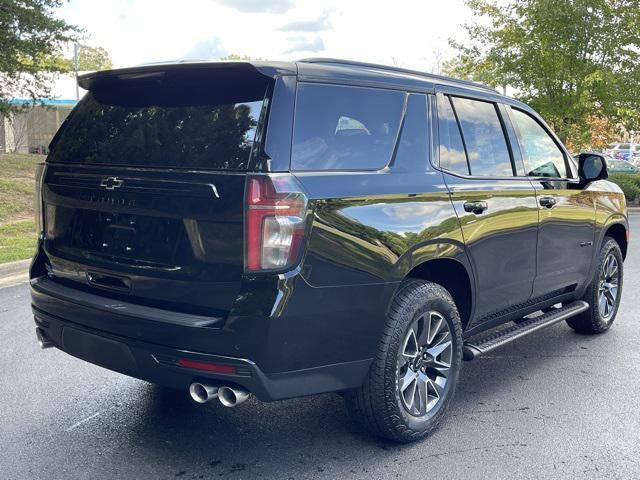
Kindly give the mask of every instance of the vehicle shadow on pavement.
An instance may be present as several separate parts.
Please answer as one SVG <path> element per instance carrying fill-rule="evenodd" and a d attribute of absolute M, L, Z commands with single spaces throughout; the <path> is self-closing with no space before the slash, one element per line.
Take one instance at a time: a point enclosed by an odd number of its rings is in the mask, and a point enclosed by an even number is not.
<path fill-rule="evenodd" d="M 232 409 L 223 408 L 216 400 L 204 406 L 193 403 L 186 392 L 166 389 L 146 384 L 139 384 L 139 398 L 145 398 L 138 406 L 137 419 L 128 432 L 131 442 L 162 470 L 172 467 L 174 475 L 189 478 L 220 476 L 298 478 L 302 476 L 330 476 L 331 468 L 366 476 L 370 464 L 391 468 L 407 459 L 406 450 L 418 451 L 421 459 L 435 459 L 448 453 L 442 450 L 442 441 L 453 433 L 464 436 L 466 428 L 478 428 L 471 423 L 484 413 L 511 413 L 503 421 L 514 422 L 514 415 L 529 415 L 545 406 L 536 395 L 518 396 L 530 400 L 530 404 L 514 403 L 512 393 L 522 389 L 534 389 L 538 378 L 549 374 L 559 356 L 588 356 L 593 338 L 574 334 L 565 326 L 558 326 L 530 336 L 527 341 L 507 346 L 495 355 L 464 364 L 461 382 L 449 416 L 434 435 L 426 441 L 404 446 L 368 437 L 349 418 L 340 395 L 329 394 L 280 402 L 264 403 L 252 399 L 242 406 Z M 455 445 L 448 445 L 447 449 L 456 454 Z"/>

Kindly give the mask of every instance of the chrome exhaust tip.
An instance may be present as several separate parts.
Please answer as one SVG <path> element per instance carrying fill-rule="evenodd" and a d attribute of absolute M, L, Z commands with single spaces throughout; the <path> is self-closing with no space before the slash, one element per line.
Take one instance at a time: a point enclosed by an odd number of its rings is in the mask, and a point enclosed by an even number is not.
<path fill-rule="evenodd" d="M 219 390 L 219 386 L 205 384 L 203 383 L 195 382 L 190 385 L 189 389 L 189 393 L 191 397 L 195 402 L 203 404 L 208 402 L 218 397 Z"/>
<path fill-rule="evenodd" d="M 45 349 L 53 347 L 53 343 L 48 339 L 47 338 L 45 333 L 42 329 L 38 328 L 36 328 L 36 333 L 38 344 L 39 345 L 41 349 Z"/>
<path fill-rule="evenodd" d="M 234 387 L 223 386 L 219 389 L 218 394 L 219 399 L 223 406 L 228 407 L 234 407 L 239 405 L 245 402 L 250 397 L 250 393 L 243 389 L 234 388 Z"/>

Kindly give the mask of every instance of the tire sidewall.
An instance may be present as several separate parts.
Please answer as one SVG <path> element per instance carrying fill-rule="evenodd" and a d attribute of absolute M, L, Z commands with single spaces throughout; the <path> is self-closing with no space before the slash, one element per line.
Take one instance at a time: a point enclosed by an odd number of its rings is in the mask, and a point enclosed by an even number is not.
<path fill-rule="evenodd" d="M 438 424 L 452 400 L 458 380 L 462 359 L 462 332 L 460 319 L 458 311 L 446 289 L 434 284 L 430 284 L 441 291 L 436 295 L 428 295 L 423 297 L 423 301 L 404 306 L 403 311 L 399 312 L 403 323 L 397 326 L 398 335 L 394 335 L 393 340 L 389 347 L 386 360 L 386 381 L 393 382 L 393 398 L 387 398 L 387 404 L 392 406 L 390 414 L 400 417 L 401 423 L 416 434 L 427 433 Z M 428 414 L 422 417 L 416 417 L 408 413 L 403 405 L 400 397 L 399 380 L 397 373 L 397 359 L 409 329 L 418 318 L 429 311 L 435 311 L 441 314 L 448 325 L 452 335 L 452 361 L 444 396 Z"/>
<path fill-rule="evenodd" d="M 607 236 L 600 250 L 593 280 L 588 292 L 588 300 L 592 308 L 590 314 L 591 320 L 594 330 L 598 332 L 607 330 L 613 323 L 618 313 L 622 294 L 624 273 L 623 268 L 623 260 L 621 251 L 616 241 Z M 619 282 L 618 291 L 616 297 L 615 310 L 612 316 L 606 320 L 602 318 L 599 308 L 599 279 L 601 270 L 605 260 L 609 254 L 613 254 L 618 262 L 619 276 Z"/>

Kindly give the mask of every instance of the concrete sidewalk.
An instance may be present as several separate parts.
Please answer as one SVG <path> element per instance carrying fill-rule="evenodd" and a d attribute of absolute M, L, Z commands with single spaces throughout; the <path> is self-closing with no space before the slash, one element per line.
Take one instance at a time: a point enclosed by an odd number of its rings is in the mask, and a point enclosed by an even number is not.
<path fill-rule="evenodd" d="M 0 266 L 0 288 L 9 286 L 25 282 L 28 280 L 28 271 L 31 259 L 30 259 L 2 264 Z"/>

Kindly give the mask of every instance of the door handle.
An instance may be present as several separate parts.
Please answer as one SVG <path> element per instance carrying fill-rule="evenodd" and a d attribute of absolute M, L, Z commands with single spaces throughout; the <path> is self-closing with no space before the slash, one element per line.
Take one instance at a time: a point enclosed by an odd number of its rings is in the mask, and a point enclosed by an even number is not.
<path fill-rule="evenodd" d="M 556 205 L 557 201 L 558 200 L 554 197 L 544 196 L 539 199 L 539 202 L 542 207 L 551 208 Z"/>
<path fill-rule="evenodd" d="M 488 206 L 487 202 L 483 201 L 468 201 L 464 203 L 464 210 L 469 213 L 480 214 L 487 210 Z"/>

